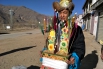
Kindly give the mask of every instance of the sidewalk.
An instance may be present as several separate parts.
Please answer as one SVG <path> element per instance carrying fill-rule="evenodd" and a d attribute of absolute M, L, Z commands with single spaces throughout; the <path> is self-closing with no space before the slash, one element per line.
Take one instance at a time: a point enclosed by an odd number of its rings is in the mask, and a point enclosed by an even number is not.
<path fill-rule="evenodd" d="M 89 33 L 90 32 L 84 31 L 85 38 L 86 48 L 86 53 L 84 59 L 82 61 L 80 69 L 103 69 L 103 63 L 100 57 L 101 51 L 101 45 L 97 42 L 95 40 L 94 36 Z"/>

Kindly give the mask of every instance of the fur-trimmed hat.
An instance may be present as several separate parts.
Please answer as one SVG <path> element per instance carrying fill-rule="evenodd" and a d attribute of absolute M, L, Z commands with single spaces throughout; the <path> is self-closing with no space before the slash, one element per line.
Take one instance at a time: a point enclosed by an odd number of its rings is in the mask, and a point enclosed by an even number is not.
<path fill-rule="evenodd" d="M 72 0 L 60 0 L 60 2 L 53 2 L 53 6 L 54 10 L 59 12 L 60 11 L 64 9 L 68 9 L 72 14 L 72 12 L 74 8 L 74 3 L 73 5 Z"/>

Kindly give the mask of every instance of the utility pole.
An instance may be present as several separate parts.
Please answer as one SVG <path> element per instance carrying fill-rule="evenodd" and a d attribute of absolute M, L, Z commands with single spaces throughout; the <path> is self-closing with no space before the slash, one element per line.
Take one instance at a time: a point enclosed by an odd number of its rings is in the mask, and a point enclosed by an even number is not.
<path fill-rule="evenodd" d="M 15 11 L 11 9 L 9 10 L 10 14 L 10 22 L 11 30 L 13 30 L 13 11 Z"/>

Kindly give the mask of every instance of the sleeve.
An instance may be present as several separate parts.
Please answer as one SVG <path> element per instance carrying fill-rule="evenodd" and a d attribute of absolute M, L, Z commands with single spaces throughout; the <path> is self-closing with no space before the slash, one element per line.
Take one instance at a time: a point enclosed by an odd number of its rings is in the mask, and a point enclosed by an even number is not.
<path fill-rule="evenodd" d="M 74 51 L 71 55 L 71 57 L 74 57 L 75 61 L 76 62 L 72 65 L 69 65 L 69 69 L 79 69 L 80 63 L 79 58 L 75 52 Z"/>
<path fill-rule="evenodd" d="M 78 56 L 81 61 L 84 57 L 85 53 L 85 38 L 81 28 L 78 26 L 76 34 L 76 37 L 72 47 L 72 53 L 75 52 Z"/>

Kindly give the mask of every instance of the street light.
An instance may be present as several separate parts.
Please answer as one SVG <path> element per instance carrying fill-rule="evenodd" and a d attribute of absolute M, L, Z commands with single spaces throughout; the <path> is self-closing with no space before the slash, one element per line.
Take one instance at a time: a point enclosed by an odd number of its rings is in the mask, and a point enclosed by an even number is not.
<path fill-rule="evenodd" d="M 9 10 L 10 14 L 10 24 L 12 31 L 13 29 L 13 11 L 15 11 L 11 9 Z"/>

